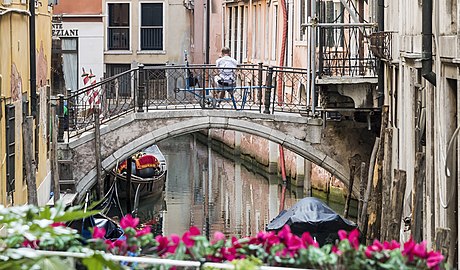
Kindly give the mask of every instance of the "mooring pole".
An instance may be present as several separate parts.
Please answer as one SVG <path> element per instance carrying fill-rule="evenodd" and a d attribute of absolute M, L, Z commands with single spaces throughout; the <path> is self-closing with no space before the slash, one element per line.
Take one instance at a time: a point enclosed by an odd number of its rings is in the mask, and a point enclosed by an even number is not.
<path fill-rule="evenodd" d="M 103 198 L 105 194 L 104 193 L 104 188 L 101 170 L 102 165 L 101 162 L 101 149 L 100 128 L 100 117 L 99 119 L 100 111 L 99 109 L 96 105 L 94 108 L 95 130 L 95 151 L 96 169 L 97 183 L 97 187 L 99 194 L 100 198 Z"/>
<path fill-rule="evenodd" d="M 34 158 L 34 153 L 31 142 L 33 141 L 33 116 L 26 116 L 23 126 L 24 154 L 24 160 L 26 175 L 27 190 L 28 198 L 27 203 L 33 205 L 38 205 L 37 195 L 36 180 L 36 166 Z"/>
<path fill-rule="evenodd" d="M 56 104 L 52 99 L 50 108 L 51 128 L 51 150 L 50 157 L 51 177 L 51 181 L 53 186 L 54 200 L 55 205 L 60 198 L 59 174 L 58 168 L 57 155 L 57 149 L 58 131 L 57 129 L 58 125 L 57 123 Z"/>
<path fill-rule="evenodd" d="M 127 200 L 126 204 L 127 208 L 127 213 L 131 213 L 132 211 L 131 199 L 132 197 L 132 187 L 131 183 L 132 169 L 132 157 L 129 157 L 127 160 L 127 178 L 126 176 L 127 184 Z"/>
<path fill-rule="evenodd" d="M 345 204 L 344 215 L 345 218 L 348 218 L 349 212 L 350 203 L 351 199 L 354 182 L 355 169 L 355 165 L 354 164 L 350 166 L 349 184 L 348 191 Z"/>

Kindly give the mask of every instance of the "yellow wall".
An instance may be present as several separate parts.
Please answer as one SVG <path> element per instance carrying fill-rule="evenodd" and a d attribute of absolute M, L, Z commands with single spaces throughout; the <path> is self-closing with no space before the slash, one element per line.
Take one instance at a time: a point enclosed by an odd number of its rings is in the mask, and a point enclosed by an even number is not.
<path fill-rule="evenodd" d="M 25 96 L 30 103 L 29 83 L 29 15 L 13 12 L 0 16 L 0 68 L 0 74 L 2 78 L 0 90 L 0 108 L 1 112 L 0 123 L 0 203 L 10 205 L 12 201 L 7 198 L 6 189 L 6 165 L 5 104 L 14 104 L 16 113 L 15 126 L 15 141 L 16 145 L 15 150 L 15 181 L 14 204 L 23 204 L 27 202 L 27 197 L 26 186 L 23 182 L 23 167 L 22 163 L 23 153 L 22 123 L 23 119 L 22 104 L 22 97 Z M 37 50 L 37 82 L 42 77 L 42 85 L 48 84 L 50 73 L 51 41 L 51 14 L 48 10 L 48 6 L 42 5 L 36 9 L 36 44 Z M 46 141 L 44 136 L 39 136 L 40 140 L 40 155 L 37 174 L 37 186 L 40 185 L 48 174 L 46 158 Z M 15 0 L 12 5 L 6 6 L 0 4 L 0 10 L 11 8 L 17 9 L 28 10 L 27 4 L 20 4 L 20 1 Z M 40 85 L 37 85 L 37 93 L 39 93 Z M 46 104 L 42 104 L 39 106 L 46 106 Z M 17 91 L 12 90 L 14 87 Z"/>

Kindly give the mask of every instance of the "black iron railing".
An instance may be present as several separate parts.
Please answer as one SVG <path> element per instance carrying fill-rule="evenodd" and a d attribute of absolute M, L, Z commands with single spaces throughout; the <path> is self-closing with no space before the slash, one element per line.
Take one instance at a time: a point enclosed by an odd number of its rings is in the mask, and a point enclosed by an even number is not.
<path fill-rule="evenodd" d="M 359 25 L 319 25 L 318 60 L 319 76 L 339 76 L 362 77 L 376 76 L 376 59 L 371 50 L 371 34 L 376 30 L 375 26 Z"/>
<path fill-rule="evenodd" d="M 129 27 L 109 27 L 108 30 L 108 49 L 111 50 L 129 50 L 129 39 L 130 41 L 129 32 Z"/>
<path fill-rule="evenodd" d="M 370 45 L 370 47 L 373 54 L 377 57 L 381 59 L 390 60 L 392 60 L 392 38 L 395 32 L 387 31 L 385 32 L 376 32 L 372 33 L 370 40 L 371 47 Z"/>
<path fill-rule="evenodd" d="M 219 69 L 210 65 L 142 66 L 105 79 L 90 86 L 85 87 L 75 92 L 68 93 L 61 104 L 67 105 L 66 115 L 62 116 L 63 123 L 60 127 L 66 129 L 68 139 L 94 128 L 95 113 L 99 114 L 100 124 L 104 123 L 130 112 L 145 112 L 157 110 L 204 109 L 237 110 L 249 110 L 262 113 L 270 113 L 279 112 L 308 114 L 310 110 L 309 94 L 305 92 L 308 75 L 306 69 L 292 68 L 271 67 L 260 65 L 242 65 L 234 69 L 234 83 L 221 85 L 218 81 Z M 224 93 L 223 98 L 219 93 Z"/>

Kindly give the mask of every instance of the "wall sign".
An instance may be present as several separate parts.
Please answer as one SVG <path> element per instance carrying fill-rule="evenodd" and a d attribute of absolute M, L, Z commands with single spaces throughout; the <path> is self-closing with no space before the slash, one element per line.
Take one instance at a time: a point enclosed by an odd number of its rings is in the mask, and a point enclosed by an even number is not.
<path fill-rule="evenodd" d="M 55 37 L 78 37 L 78 29 L 66 29 L 64 28 L 62 23 L 52 23 L 52 36 Z"/>

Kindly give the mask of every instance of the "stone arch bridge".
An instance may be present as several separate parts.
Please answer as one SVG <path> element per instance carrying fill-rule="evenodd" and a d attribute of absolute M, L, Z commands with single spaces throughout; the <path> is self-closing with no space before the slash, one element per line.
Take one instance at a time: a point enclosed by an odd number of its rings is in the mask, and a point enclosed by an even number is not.
<path fill-rule="evenodd" d="M 223 129 L 239 131 L 258 136 L 277 143 L 324 168 L 348 186 L 350 166 L 354 161 L 358 169 L 360 161 L 368 162 L 376 135 L 368 130 L 368 124 L 351 121 L 329 122 L 323 126 L 323 120 L 319 118 L 302 117 L 297 114 L 263 114 L 258 112 L 229 110 L 156 110 L 145 112 L 132 112 L 105 123 L 100 128 L 102 172 L 106 172 L 131 155 L 150 145 L 168 138 L 207 129 Z M 96 183 L 97 174 L 94 141 L 95 135 L 94 130 L 85 133 L 65 143 L 60 143 L 58 149 L 58 159 L 60 163 L 60 171 L 66 171 L 66 176 L 60 175 L 60 183 L 62 187 L 70 187 L 76 191 L 80 200 L 85 192 Z M 355 195 L 359 194 L 359 184 L 356 180 L 352 191 Z"/>

